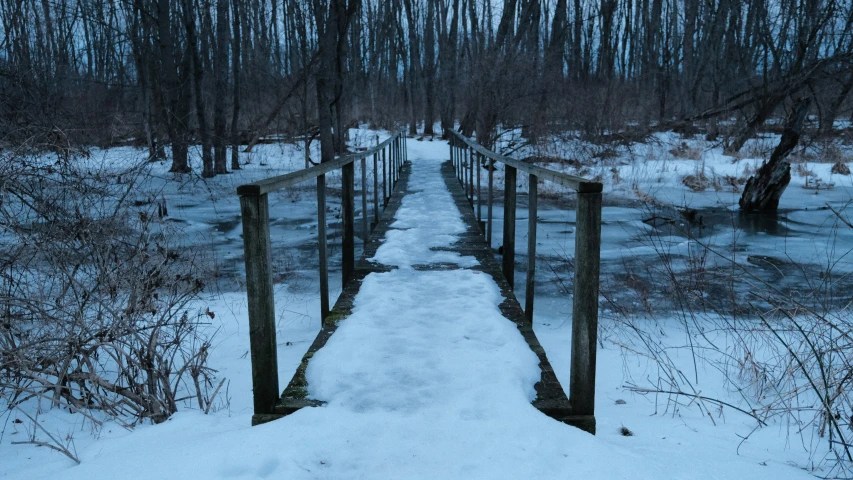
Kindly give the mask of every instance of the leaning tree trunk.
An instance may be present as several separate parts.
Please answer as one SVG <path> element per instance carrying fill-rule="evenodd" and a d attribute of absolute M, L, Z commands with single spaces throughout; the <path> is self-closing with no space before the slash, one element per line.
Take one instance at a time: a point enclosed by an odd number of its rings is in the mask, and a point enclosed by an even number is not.
<path fill-rule="evenodd" d="M 790 163 L 786 160 L 791 151 L 797 146 L 800 137 L 800 133 L 811 103 L 810 99 L 800 99 L 795 101 L 791 111 L 787 119 L 780 142 L 772 153 L 769 161 L 761 166 L 756 175 L 749 178 L 739 202 L 740 208 L 745 211 L 766 212 L 775 212 L 778 208 L 779 201 L 791 178 L 790 171 Z"/>

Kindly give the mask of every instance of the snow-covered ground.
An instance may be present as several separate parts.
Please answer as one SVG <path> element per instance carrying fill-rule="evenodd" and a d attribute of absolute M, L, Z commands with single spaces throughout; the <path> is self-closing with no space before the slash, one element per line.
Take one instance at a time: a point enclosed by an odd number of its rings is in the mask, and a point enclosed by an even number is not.
<path fill-rule="evenodd" d="M 826 441 L 781 419 L 759 429 L 754 419 L 732 409 L 658 395 L 638 395 L 623 388 L 626 383 L 645 384 L 660 375 L 659 365 L 618 342 L 604 341 L 599 349 L 596 406 L 598 434 L 594 437 L 545 417 L 529 405 L 537 364 L 519 335 L 498 313 L 499 293 L 486 277 L 470 271 L 416 272 L 403 268 L 369 278 L 356 302 L 355 311 L 313 361 L 309 375 L 311 394 L 330 402 L 325 408 L 305 409 L 280 421 L 249 428 L 252 409 L 245 292 L 240 292 L 242 252 L 236 185 L 302 168 L 302 153 L 291 146 L 259 145 L 244 171 L 210 180 L 166 174 L 167 165 L 151 165 L 139 198 L 165 198 L 170 212 L 167 220 L 180 226 L 192 248 L 205 252 L 220 268 L 219 292 L 211 293 L 197 307 L 217 313 L 211 328 L 217 330 L 210 363 L 229 384 L 213 412 L 205 416 L 188 401 L 172 419 L 159 426 L 144 425 L 129 431 L 110 421 L 99 427 L 76 415 L 42 406 L 37 420 L 75 450 L 82 463 L 78 466 L 56 451 L 11 443 L 27 439 L 33 427 L 11 412 L 4 416 L 0 444 L 0 477 L 9 478 L 618 478 L 811 478 L 807 473 L 825 474 Z M 638 191 L 679 206 L 730 210 L 738 195 L 724 190 L 695 192 L 682 185 L 682 177 L 704 168 L 707 177 L 736 174 L 759 160 L 726 158 L 715 147 L 702 150 L 700 160 L 673 157 L 665 145 L 680 145 L 674 137 L 591 165 L 583 175 L 603 177 L 606 197 L 622 197 L 605 208 L 603 260 L 655 254 L 645 237 L 652 227 L 642 221 L 646 213 L 636 200 Z M 276 194 L 271 200 L 274 261 L 282 280 L 276 287 L 280 378 L 285 384 L 319 328 L 315 263 L 316 214 L 313 187 Z M 784 235 L 727 228 L 702 238 L 728 247 L 736 237 L 739 245 L 729 255 L 783 254 L 798 261 L 834 263 L 847 272 L 853 232 L 836 228 L 831 211 L 817 209 L 827 202 L 850 215 L 851 178 L 829 174 L 830 164 L 811 162 L 803 165 L 832 190 L 804 190 L 805 178 L 796 175 L 780 206 L 786 211 Z M 447 260 L 427 250 L 404 253 L 400 244 L 436 233 L 435 242 L 451 243 L 459 213 L 447 209 L 437 164 L 447 156 L 447 143 L 409 140 L 409 158 L 415 166 L 412 181 L 424 190 L 410 196 L 398 213 L 399 227 L 377 254 L 376 261 L 402 266 Z M 537 298 L 535 329 L 562 383 L 568 385 L 571 329 L 568 298 L 547 286 Z M 539 189 L 559 198 L 540 212 L 540 254 L 553 257 L 571 253 L 573 213 L 556 207 L 567 192 Z M 673 362 L 692 373 L 695 368 L 702 395 L 737 402 L 724 376 L 709 363 L 697 362 L 689 350 L 674 350 Z M 144 153 L 128 148 L 93 153 L 93 159 L 116 165 L 138 161 Z M 677 346 L 684 339 L 680 319 L 661 314 L 654 325 Z M 675 234 L 661 238 L 672 251 L 689 251 L 691 240 Z M 411 227 L 426 214 L 433 218 L 431 231 Z M 526 212 L 519 208 L 518 236 L 525 236 Z M 327 218 L 333 232 L 337 206 L 331 202 Z M 362 144 L 374 142 L 373 133 L 361 132 Z M 454 258 L 465 268 L 472 259 Z M 634 434 L 622 436 L 621 426 Z"/>

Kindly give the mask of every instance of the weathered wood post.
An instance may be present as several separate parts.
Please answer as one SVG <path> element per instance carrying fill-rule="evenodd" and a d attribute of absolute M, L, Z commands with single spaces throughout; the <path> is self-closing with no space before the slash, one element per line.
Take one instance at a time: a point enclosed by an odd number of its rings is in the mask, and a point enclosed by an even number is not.
<path fill-rule="evenodd" d="M 575 236 L 575 264 L 572 335 L 570 386 L 570 402 L 573 416 L 583 417 L 576 420 L 576 426 L 595 434 L 595 421 L 594 414 L 599 287 L 601 231 L 602 187 L 601 183 L 586 182 L 580 184 L 578 191 L 577 214 Z"/>
<path fill-rule="evenodd" d="M 388 172 L 386 152 L 389 149 L 385 146 L 382 150 L 382 165 L 383 189 L 382 187 L 383 195 L 383 207 L 387 207 L 388 201 Z"/>
<path fill-rule="evenodd" d="M 271 414 L 280 395 L 278 377 L 275 318 L 271 256 L 268 197 L 266 193 L 258 195 L 242 195 L 240 199 L 241 205 L 247 286 L 251 361 L 254 408 L 253 425 L 263 421 L 263 416 Z"/>
<path fill-rule="evenodd" d="M 477 160 L 476 165 L 477 172 L 476 177 L 477 214 L 477 218 L 478 224 L 482 224 L 482 209 L 481 186 L 481 180 L 482 158 L 481 154 L 478 152 L 476 155 Z M 481 230 L 483 225 L 480 225 Z"/>
<path fill-rule="evenodd" d="M 493 159 L 489 159 L 488 180 L 487 207 L 487 229 L 486 236 L 489 249 L 492 249 L 493 227 L 493 185 L 495 164 Z"/>
<path fill-rule="evenodd" d="M 368 194 L 368 188 L 366 170 L 366 157 L 362 157 L 360 162 L 361 176 L 362 202 L 362 228 L 363 232 L 362 234 L 364 246 L 367 245 L 370 231 L 368 224 L 368 210 L 367 206 L 368 202 L 367 198 Z"/>
<path fill-rule="evenodd" d="M 469 166 L 468 181 L 468 195 L 473 208 L 474 196 L 474 159 L 473 150 L 469 148 L 466 148 Z"/>
<path fill-rule="evenodd" d="M 525 297 L 525 316 L 528 323 L 532 324 L 533 320 L 534 298 L 534 285 L 536 260 L 536 242 L 538 190 L 538 176 L 530 174 L 529 179 L 528 210 L 528 236 L 526 292 Z"/>
<path fill-rule="evenodd" d="M 317 177 L 317 191 L 318 229 L 317 234 L 318 240 L 320 297 L 321 307 L 321 323 L 328 315 L 330 310 L 329 301 L 328 268 L 327 250 L 326 215 L 325 176 L 326 175 L 322 174 Z"/>
<path fill-rule="evenodd" d="M 342 230 L 342 288 L 346 286 L 354 271 L 355 255 L 354 226 L 354 163 L 352 162 L 342 166 L 342 204 L 341 208 Z"/>
<path fill-rule="evenodd" d="M 505 169 L 504 213 L 502 257 L 502 271 L 510 287 L 514 289 L 514 264 L 515 242 L 516 200 L 517 169 L 506 164 Z"/>
<path fill-rule="evenodd" d="M 397 152 L 396 145 L 398 139 L 394 138 L 389 146 L 389 152 L 390 158 L 389 162 L 390 170 L 390 187 L 389 196 L 393 195 L 393 191 L 395 187 L 396 183 L 396 164 Z"/>
<path fill-rule="evenodd" d="M 378 153 L 373 153 L 373 198 L 374 222 L 378 225 L 380 216 L 379 211 L 379 201 L 378 194 L 379 196 L 378 181 Z"/>

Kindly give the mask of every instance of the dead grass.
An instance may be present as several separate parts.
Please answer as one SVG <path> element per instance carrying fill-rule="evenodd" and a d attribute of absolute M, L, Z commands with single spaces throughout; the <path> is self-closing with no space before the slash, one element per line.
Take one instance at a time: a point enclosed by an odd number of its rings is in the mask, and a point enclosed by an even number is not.
<path fill-rule="evenodd" d="M 669 153 L 675 157 L 678 158 L 693 160 L 697 160 L 697 161 L 702 159 L 702 151 L 697 148 L 691 147 L 685 142 L 681 142 L 677 147 L 669 150 Z"/>

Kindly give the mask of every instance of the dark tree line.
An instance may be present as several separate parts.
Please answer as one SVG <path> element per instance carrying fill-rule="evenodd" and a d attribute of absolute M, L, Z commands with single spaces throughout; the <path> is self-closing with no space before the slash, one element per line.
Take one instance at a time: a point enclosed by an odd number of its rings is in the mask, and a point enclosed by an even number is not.
<path fill-rule="evenodd" d="M 0 134 L 5 145 L 112 144 L 132 138 L 147 144 L 152 158 L 163 158 L 169 145 L 173 172 L 188 172 L 189 145 L 200 145 L 204 177 L 226 172 L 238 168 L 236 146 L 253 146 L 264 134 L 277 133 L 321 143 L 321 162 L 344 150 L 344 131 L 357 120 L 383 127 L 406 124 L 410 133 L 431 134 L 437 120 L 445 130 L 457 124 L 487 145 L 493 142 L 499 125 L 520 127 L 531 140 L 555 131 L 575 131 L 594 138 L 658 128 L 694 129 L 721 140 L 729 151 L 736 151 L 770 120 L 789 118 L 791 109 L 806 110 L 817 120 L 819 134 L 829 135 L 838 117 L 851 115 L 849 95 L 853 85 L 853 3 L 844 0 L 108 0 L 0 0 Z"/>

